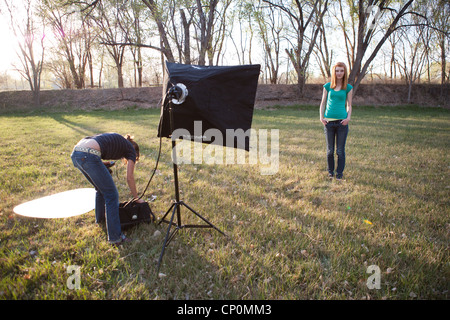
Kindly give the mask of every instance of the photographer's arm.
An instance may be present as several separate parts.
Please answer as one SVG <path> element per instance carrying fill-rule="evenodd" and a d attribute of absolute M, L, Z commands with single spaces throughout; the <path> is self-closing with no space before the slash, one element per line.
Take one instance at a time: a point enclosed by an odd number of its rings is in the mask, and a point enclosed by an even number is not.
<path fill-rule="evenodd" d="M 127 183 L 134 199 L 138 199 L 139 197 L 136 186 L 134 176 L 135 161 L 129 160 L 127 162 Z M 141 203 L 145 202 L 144 200 L 140 199 L 136 202 Z"/>

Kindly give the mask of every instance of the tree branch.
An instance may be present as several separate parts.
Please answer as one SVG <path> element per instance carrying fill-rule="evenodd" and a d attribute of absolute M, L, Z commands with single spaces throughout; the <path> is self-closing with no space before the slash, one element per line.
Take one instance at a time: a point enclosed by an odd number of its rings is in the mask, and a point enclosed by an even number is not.
<path fill-rule="evenodd" d="M 157 50 L 162 52 L 164 51 L 162 48 L 151 45 L 143 44 L 139 43 L 125 42 L 108 42 L 104 41 L 99 43 L 103 45 L 114 46 L 121 46 L 119 47 L 128 46 L 141 47 L 145 48 L 149 48 Z"/>

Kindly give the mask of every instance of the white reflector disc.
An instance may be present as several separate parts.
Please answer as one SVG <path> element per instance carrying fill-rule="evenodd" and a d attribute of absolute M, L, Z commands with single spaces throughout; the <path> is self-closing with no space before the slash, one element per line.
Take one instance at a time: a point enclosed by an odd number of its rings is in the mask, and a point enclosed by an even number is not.
<path fill-rule="evenodd" d="M 96 192 L 94 188 L 80 188 L 51 195 L 30 201 L 24 203 L 14 207 L 13 211 L 17 214 L 24 216 L 38 218 L 63 218 L 81 215 L 95 209 L 95 198 Z"/>

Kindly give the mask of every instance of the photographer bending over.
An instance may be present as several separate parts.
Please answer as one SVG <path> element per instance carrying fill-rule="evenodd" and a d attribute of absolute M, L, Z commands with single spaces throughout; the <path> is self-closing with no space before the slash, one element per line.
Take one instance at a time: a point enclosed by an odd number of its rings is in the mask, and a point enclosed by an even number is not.
<path fill-rule="evenodd" d="M 131 241 L 122 233 L 119 215 L 119 195 L 112 177 L 106 165 L 101 159 L 115 160 L 124 159 L 127 161 L 127 183 L 134 199 L 138 198 L 134 176 L 135 163 L 139 158 L 139 147 L 129 134 L 125 137 L 115 133 L 104 133 L 90 137 L 82 138 L 74 148 L 71 156 L 74 166 L 79 169 L 91 184 L 95 187 L 96 193 L 95 213 L 96 223 L 102 223 L 106 220 L 106 224 L 108 236 L 108 241 L 113 244 Z M 143 203 L 143 199 L 136 202 Z"/>

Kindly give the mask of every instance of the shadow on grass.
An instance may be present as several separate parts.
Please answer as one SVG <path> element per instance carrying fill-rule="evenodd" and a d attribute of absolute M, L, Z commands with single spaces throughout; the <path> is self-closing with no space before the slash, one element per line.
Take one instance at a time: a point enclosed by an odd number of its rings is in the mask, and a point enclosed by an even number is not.
<path fill-rule="evenodd" d="M 135 243 L 116 249 L 108 247 L 105 233 L 95 226 L 92 213 L 65 221 L 43 222 L 11 220 L 2 214 L 2 268 L 3 288 L 17 287 L 18 298 L 38 298 L 49 297 L 81 299 L 306 299 L 347 299 L 376 298 L 407 299 L 415 297 L 440 299 L 448 297 L 448 280 L 445 276 L 447 259 L 445 226 L 447 221 L 441 211 L 438 221 L 421 224 L 427 219 L 407 215 L 408 206 L 398 205 L 399 212 L 381 212 L 385 215 L 379 219 L 373 211 L 397 197 L 406 203 L 411 199 L 437 210 L 443 206 L 430 206 L 437 198 L 433 195 L 428 199 L 413 187 L 403 188 L 398 180 L 372 183 L 378 176 L 385 177 L 398 168 L 386 170 L 379 166 L 371 173 L 371 163 L 365 159 L 350 161 L 349 180 L 340 184 L 326 179 L 323 129 L 316 119 L 317 110 L 257 111 L 255 119 L 256 128 L 281 128 L 280 172 L 274 176 L 261 176 L 257 167 L 215 166 L 182 166 L 180 181 L 182 199 L 231 237 L 232 241 L 213 230 L 181 230 L 166 250 L 161 270 L 166 276 L 158 277 L 156 268 L 167 225 L 142 225 L 129 232 Z M 157 139 L 151 136 L 158 117 L 156 112 L 112 113 L 99 112 L 89 121 L 77 121 L 63 114 L 51 115 L 69 130 L 85 135 L 92 135 L 108 121 L 116 128 L 135 128 L 141 137 L 149 137 L 143 148 L 154 155 L 157 150 Z M 159 195 L 153 206 L 159 219 L 168 207 L 173 196 L 172 170 L 169 153 L 170 147 L 165 146 L 160 172 L 154 179 L 150 189 Z M 380 128 L 375 120 L 370 126 L 356 119 L 350 132 L 350 157 L 354 157 L 371 142 L 370 132 L 379 129 L 389 132 L 389 125 Z M 82 268 L 82 291 L 68 291 L 66 285 L 68 264 L 79 264 Z M 369 290 L 366 285 L 367 267 L 374 263 L 382 269 L 382 290 Z M 362 113 L 368 119 L 385 116 L 374 109 Z M 141 170 L 151 172 L 154 163 L 143 160 Z M 375 214 L 372 226 L 363 222 L 369 213 Z M 351 199 L 352 210 L 345 210 Z M 158 229 L 160 236 L 153 236 Z M 382 139 L 390 139 L 387 133 Z"/>

